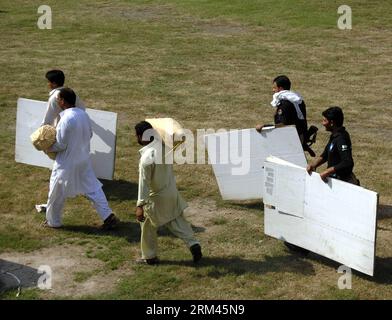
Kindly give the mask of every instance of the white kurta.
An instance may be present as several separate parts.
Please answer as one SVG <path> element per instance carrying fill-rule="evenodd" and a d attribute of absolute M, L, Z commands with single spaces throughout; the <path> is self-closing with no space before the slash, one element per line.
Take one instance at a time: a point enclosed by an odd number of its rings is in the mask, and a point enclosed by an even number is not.
<path fill-rule="evenodd" d="M 61 118 L 57 126 L 56 142 L 49 150 L 57 153 L 52 172 L 50 183 L 50 192 L 61 193 L 66 197 L 72 197 L 81 194 L 85 194 L 97 191 L 102 185 L 96 177 L 91 164 L 90 155 L 90 140 L 92 136 L 92 131 L 90 119 L 86 112 L 79 108 L 70 108 L 60 113 Z"/>
<path fill-rule="evenodd" d="M 63 87 L 59 87 L 59 88 L 54 89 L 49 93 L 49 97 L 47 105 L 47 109 L 43 120 L 41 124 L 41 126 L 45 125 L 49 125 L 56 126 L 58 123 L 60 119 L 60 114 L 62 110 L 58 105 L 57 100 L 56 100 L 59 93 L 59 90 Z M 85 110 L 85 107 L 83 103 L 77 95 L 76 94 L 76 99 L 75 106 L 84 110 Z"/>

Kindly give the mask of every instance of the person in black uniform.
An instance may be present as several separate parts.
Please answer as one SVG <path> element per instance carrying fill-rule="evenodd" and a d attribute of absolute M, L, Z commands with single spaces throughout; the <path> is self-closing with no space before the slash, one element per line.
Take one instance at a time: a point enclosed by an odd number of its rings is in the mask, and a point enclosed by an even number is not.
<path fill-rule="evenodd" d="M 291 82 L 288 77 L 284 75 L 280 75 L 273 80 L 273 98 L 271 105 L 276 108 L 274 116 L 274 121 L 275 127 L 280 127 L 290 125 L 295 125 L 302 145 L 304 150 L 309 152 L 311 156 L 315 156 L 314 152 L 312 151 L 307 143 L 312 132 L 308 132 L 308 126 L 306 116 L 306 105 L 302 97 L 298 93 L 291 91 Z M 268 125 L 257 125 L 256 129 L 259 133 L 264 126 L 270 126 Z"/>
<path fill-rule="evenodd" d="M 287 125 L 295 125 L 302 143 L 304 139 L 304 135 L 307 129 L 306 110 L 306 106 L 302 97 L 297 93 L 290 91 L 291 87 L 291 82 L 288 77 L 284 75 L 280 75 L 273 80 L 273 85 L 272 89 L 274 93 L 271 105 L 276 108 L 274 116 L 274 123 L 276 127 Z M 264 125 L 257 125 L 256 130 L 260 132 Z"/>
<path fill-rule="evenodd" d="M 307 166 L 307 170 L 309 174 L 321 165 L 327 162 L 327 169 L 320 173 L 321 178 L 327 183 L 327 177 L 335 178 L 347 182 L 354 184 L 359 185 L 359 181 L 355 176 L 353 172 L 354 162 L 352 156 L 352 148 L 350 136 L 343 126 L 344 118 L 342 108 L 334 106 L 327 109 L 322 113 L 323 117 L 322 123 L 326 130 L 332 133 L 323 153 L 320 156 Z"/>
<path fill-rule="evenodd" d="M 308 126 L 306 118 L 306 106 L 304 100 L 298 93 L 291 91 L 291 82 L 288 77 L 284 75 L 280 75 L 273 80 L 273 85 L 272 89 L 274 93 L 271 105 L 276 108 L 274 116 L 274 121 L 275 127 L 280 127 L 290 125 L 295 125 L 298 133 L 299 138 L 304 150 L 308 151 L 313 156 L 315 156 L 314 152 L 310 149 L 306 143 L 306 135 L 308 131 Z M 285 246 L 292 252 L 298 253 L 304 256 L 308 255 L 309 251 L 308 250 L 287 242 L 284 242 Z M 268 125 L 257 125 L 256 129 L 259 133 L 264 126 L 270 126 Z"/>

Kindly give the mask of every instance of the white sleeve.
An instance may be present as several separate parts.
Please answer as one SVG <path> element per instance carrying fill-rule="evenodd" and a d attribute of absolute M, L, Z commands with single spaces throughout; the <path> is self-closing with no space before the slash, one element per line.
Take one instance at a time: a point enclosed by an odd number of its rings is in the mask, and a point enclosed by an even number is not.
<path fill-rule="evenodd" d="M 55 125 L 55 121 L 61 111 L 61 109 L 57 104 L 56 98 L 58 93 L 54 93 L 49 99 L 47 105 L 47 109 L 43 120 L 41 124 L 41 126 L 46 125 L 46 124 L 54 126 Z"/>
<path fill-rule="evenodd" d="M 152 175 L 153 168 L 153 164 L 149 164 L 145 165 L 141 164 L 139 166 L 139 176 L 138 195 L 137 206 L 142 206 L 146 204 L 149 200 L 150 187 Z"/>
<path fill-rule="evenodd" d="M 58 152 L 62 151 L 66 149 L 68 144 L 68 137 L 67 133 L 68 129 L 67 123 L 65 121 L 61 121 L 58 125 L 56 129 L 56 142 L 50 147 L 48 151 L 51 152 Z"/>

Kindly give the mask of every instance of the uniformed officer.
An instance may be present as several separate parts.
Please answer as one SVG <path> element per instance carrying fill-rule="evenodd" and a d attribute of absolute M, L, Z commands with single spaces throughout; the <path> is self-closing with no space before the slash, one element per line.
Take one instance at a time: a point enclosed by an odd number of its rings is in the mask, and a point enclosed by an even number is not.
<path fill-rule="evenodd" d="M 312 156 L 316 156 L 307 144 L 307 136 L 308 127 L 306 117 L 306 106 L 304 100 L 298 93 L 291 91 L 291 82 L 288 77 L 284 75 L 281 75 L 276 77 L 273 81 L 272 92 L 273 90 L 273 99 L 271 102 L 271 106 L 275 108 L 274 121 L 275 127 L 280 127 L 288 125 L 295 125 L 298 133 L 299 138 L 304 150 L 308 151 Z M 289 243 L 287 242 L 283 242 L 290 251 L 298 253 L 305 256 L 310 252 L 305 249 Z M 259 133 L 264 126 L 269 126 L 267 125 L 257 125 L 256 129 Z"/>
<path fill-rule="evenodd" d="M 359 185 L 359 181 L 355 176 L 353 172 L 354 162 L 352 156 L 352 150 L 350 136 L 343 126 L 344 117 L 342 109 L 336 106 L 327 109 L 322 113 L 323 117 L 322 123 L 326 130 L 327 131 L 332 132 L 328 143 L 325 148 L 323 153 L 315 160 L 306 167 L 309 174 L 318 167 L 328 161 L 327 169 L 320 173 L 321 178 L 326 182 L 328 177 L 334 178 L 354 184 Z"/>
<path fill-rule="evenodd" d="M 305 151 L 308 151 L 313 156 L 315 156 L 314 152 L 312 151 L 307 143 L 309 139 L 307 119 L 306 118 L 306 105 L 301 95 L 291 90 L 291 83 L 288 77 L 284 75 L 280 75 L 273 80 L 273 85 L 272 89 L 274 93 L 271 104 L 276 110 L 274 116 L 274 121 L 275 127 L 280 127 L 290 125 L 295 125 L 302 145 Z M 257 125 L 256 130 L 260 132 L 265 125 Z"/>

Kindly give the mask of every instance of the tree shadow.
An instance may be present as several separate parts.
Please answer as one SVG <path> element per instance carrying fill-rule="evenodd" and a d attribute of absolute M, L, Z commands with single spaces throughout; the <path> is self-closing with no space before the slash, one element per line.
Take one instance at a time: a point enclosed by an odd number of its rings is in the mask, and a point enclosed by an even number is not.
<path fill-rule="evenodd" d="M 37 269 L 17 263 L 0 259 L 0 293 L 2 293 L 14 289 L 32 287 L 37 287 L 39 278 L 43 275 L 43 273 L 39 274 Z"/>
<path fill-rule="evenodd" d="M 227 258 L 221 257 L 203 257 L 196 266 L 192 261 L 173 261 L 161 260 L 160 263 L 164 265 L 172 265 L 191 266 L 199 268 L 203 268 L 213 266 L 218 268 L 210 271 L 206 275 L 213 278 L 218 278 L 226 276 L 229 274 L 233 274 L 237 276 L 248 274 L 265 274 L 270 272 L 277 273 L 286 273 L 284 272 L 295 273 L 305 275 L 315 275 L 315 271 L 312 264 L 302 259 L 295 255 L 285 255 L 276 257 L 266 256 L 264 260 L 249 260 L 238 257 Z"/>
<path fill-rule="evenodd" d="M 123 180 L 101 180 L 103 186 L 103 190 L 109 202 L 110 201 L 114 201 L 119 200 L 119 201 L 132 200 L 137 200 L 138 192 L 138 184 Z"/>
<path fill-rule="evenodd" d="M 392 206 L 390 205 L 384 205 L 380 204 L 378 205 L 377 216 L 379 220 L 385 219 L 392 218 Z"/>
<path fill-rule="evenodd" d="M 98 227 L 83 225 L 67 225 L 62 227 L 62 230 L 74 233 L 82 233 L 87 235 L 102 236 L 112 236 L 116 237 L 125 238 L 128 242 L 132 243 L 140 241 L 140 228 L 139 223 L 135 222 L 127 222 L 121 221 L 116 229 L 108 231 L 102 230 Z"/>

